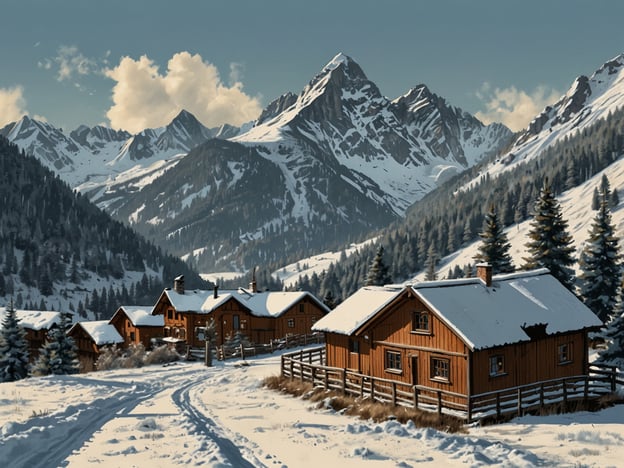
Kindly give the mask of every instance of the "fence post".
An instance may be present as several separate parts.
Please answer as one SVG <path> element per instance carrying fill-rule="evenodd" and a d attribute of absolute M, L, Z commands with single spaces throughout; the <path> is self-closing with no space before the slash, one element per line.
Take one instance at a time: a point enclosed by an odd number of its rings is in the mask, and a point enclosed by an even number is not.
<path fill-rule="evenodd" d="M 472 421 L 472 398 L 469 396 L 467 400 L 467 424 L 470 424 Z"/>
<path fill-rule="evenodd" d="M 397 394 L 396 396 L 397 391 L 396 386 L 396 382 L 393 381 L 392 384 L 392 402 L 393 406 L 396 406 L 397 402 Z"/>
<path fill-rule="evenodd" d="M 371 376 L 370 381 L 371 389 L 370 393 L 371 397 L 371 401 L 373 401 L 374 403 L 375 397 L 375 392 L 374 388 L 375 382 L 375 378 Z"/>
<path fill-rule="evenodd" d="M 291 356 L 291 358 L 289 358 L 290 368 L 290 379 L 292 380 L 294 377 L 294 360 Z"/>
<path fill-rule="evenodd" d="M 243 344 L 241 342 L 240 347 L 240 351 L 241 357 L 244 361 L 245 357 L 245 353 Z"/>
<path fill-rule="evenodd" d="M 346 369 L 342 369 L 342 383 L 341 381 L 342 387 L 342 393 L 345 394 L 346 394 Z"/>
<path fill-rule="evenodd" d="M 567 389 L 567 382 L 565 378 L 562 380 L 563 392 L 563 398 L 564 404 L 567 404 L 568 400 Z"/>
<path fill-rule="evenodd" d="M 544 405 L 544 385 L 542 382 L 540 385 L 540 409 L 543 409 Z"/>
<path fill-rule="evenodd" d="M 615 392 L 616 390 L 616 367 L 614 366 L 610 366 L 611 370 L 611 392 Z"/>
<path fill-rule="evenodd" d="M 442 394 L 440 390 L 437 390 L 437 400 L 438 406 L 437 411 L 440 416 L 442 413 Z"/>
<path fill-rule="evenodd" d="M 284 376 L 285 378 L 284 372 L 285 368 L 284 363 L 285 360 L 284 355 L 282 355 L 280 361 L 281 361 L 280 366 L 280 372 L 283 378 Z"/>
<path fill-rule="evenodd" d="M 363 376 L 360 380 L 360 392 L 359 397 L 362 398 L 363 398 L 364 394 L 364 378 Z"/>
<path fill-rule="evenodd" d="M 327 369 L 324 369 L 324 388 L 327 392 L 328 388 L 328 373 Z"/>
<path fill-rule="evenodd" d="M 521 388 L 518 388 L 517 393 L 517 414 L 518 416 L 522 416 L 522 392 Z"/>
<path fill-rule="evenodd" d="M 305 370 L 304 363 L 302 362 L 300 362 L 300 371 L 301 369 L 300 377 L 300 381 L 303 382 L 304 380 L 304 368 Z"/>
<path fill-rule="evenodd" d="M 316 367 L 314 366 L 312 366 L 311 369 L 311 378 L 312 386 L 314 389 L 315 383 Z"/>
<path fill-rule="evenodd" d="M 414 408 L 418 408 L 419 392 L 419 390 L 415 384 L 413 387 L 414 406 Z"/>
<path fill-rule="evenodd" d="M 585 376 L 584 383 L 584 401 L 586 404 L 588 400 L 589 388 L 589 377 L 587 376 Z"/>
<path fill-rule="evenodd" d="M 496 408 L 497 418 L 500 418 L 501 414 L 500 401 L 500 392 L 497 392 L 496 395 Z"/>

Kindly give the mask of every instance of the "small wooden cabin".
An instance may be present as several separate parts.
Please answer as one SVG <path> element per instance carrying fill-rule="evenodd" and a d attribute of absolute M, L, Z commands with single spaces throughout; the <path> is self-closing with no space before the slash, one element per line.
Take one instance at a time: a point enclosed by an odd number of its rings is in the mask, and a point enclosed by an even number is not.
<path fill-rule="evenodd" d="M 588 371 L 588 345 L 587 332 L 601 326 L 603 322 L 545 269 L 492 277 L 491 266 L 479 265 L 477 278 L 420 283 L 410 286 L 362 288 L 313 326 L 313 330 L 325 332 L 327 366 L 350 369 L 362 374 L 448 391 L 467 396 L 568 376 L 586 375 Z"/>
<path fill-rule="evenodd" d="M 19 321 L 20 326 L 26 331 L 26 339 L 28 343 L 29 353 L 29 359 L 32 364 L 38 357 L 41 349 L 45 343 L 49 332 L 52 328 L 57 326 L 60 322 L 60 312 L 52 311 L 16 310 L 16 316 Z M 0 308 L 0 326 L 2 325 L 5 310 L 4 308 Z"/>
<path fill-rule="evenodd" d="M 118 332 L 123 337 L 124 341 L 123 346 L 127 347 L 133 344 L 137 344 L 142 343 L 146 350 L 152 349 L 152 338 L 163 338 L 164 318 L 162 315 L 151 315 L 152 306 L 121 306 L 115 313 L 109 322 Z"/>
<path fill-rule="evenodd" d="M 99 321 L 88 321 L 78 322 L 73 325 L 67 333 L 71 337 L 73 338 L 76 344 L 81 373 L 88 372 L 95 370 L 95 364 L 103 347 L 113 345 L 121 345 L 124 341 L 123 337 L 118 333 L 114 326 L 106 320 Z"/>
<path fill-rule="evenodd" d="M 329 312 L 328 308 L 314 296 L 307 292 L 258 292 L 253 281 L 249 289 L 243 289 L 219 291 L 216 287 L 212 291 L 204 290 L 185 290 L 183 276 L 175 279 L 173 290 L 167 289 L 162 293 L 152 311 L 153 315 L 164 316 L 164 336 L 179 340 L 183 340 L 192 347 L 203 347 L 205 342 L 197 338 L 195 331 L 198 327 L 205 327 L 211 319 L 215 320 L 217 331 L 216 345 L 220 345 L 238 332 L 243 333 L 251 342 L 260 344 L 292 334 L 309 334 L 313 324 Z"/>

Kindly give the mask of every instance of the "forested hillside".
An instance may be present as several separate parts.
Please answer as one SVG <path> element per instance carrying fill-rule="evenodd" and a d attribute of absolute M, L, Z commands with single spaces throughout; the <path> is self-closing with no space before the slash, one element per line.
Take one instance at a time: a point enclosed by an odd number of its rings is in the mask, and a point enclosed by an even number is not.
<path fill-rule="evenodd" d="M 120 303 L 152 303 L 163 287 L 163 281 L 168 284 L 179 274 L 185 274 L 190 288 L 205 284 L 184 262 L 161 251 L 121 223 L 113 220 L 84 197 L 75 193 L 53 173 L 42 166 L 38 160 L 21 152 L 17 146 L 0 136 L 0 267 L 0 301 L 7 302 L 12 297 L 19 308 L 72 309 L 86 316 L 89 311 L 92 316 L 108 318 Z"/>
<path fill-rule="evenodd" d="M 492 204 L 506 227 L 530 217 L 533 205 L 546 178 L 555 195 L 580 184 L 611 164 L 624 152 L 624 110 L 619 110 L 605 119 L 544 151 L 539 158 L 494 178 L 482 174 L 478 184 L 468 187 L 467 182 L 477 178 L 487 163 L 480 164 L 448 182 L 412 206 L 408 212 L 404 221 L 395 224 L 381 232 L 379 242 L 385 249 L 384 259 L 394 282 L 405 281 L 424 269 L 429 257 L 441 258 L 455 251 L 462 246 L 477 239 L 487 212 Z M 309 290 L 324 298 L 330 292 L 335 298 L 345 298 L 364 284 L 369 266 L 375 254 L 376 246 L 361 249 L 358 254 L 332 265 L 324 274 L 301 278 L 295 287 Z"/>

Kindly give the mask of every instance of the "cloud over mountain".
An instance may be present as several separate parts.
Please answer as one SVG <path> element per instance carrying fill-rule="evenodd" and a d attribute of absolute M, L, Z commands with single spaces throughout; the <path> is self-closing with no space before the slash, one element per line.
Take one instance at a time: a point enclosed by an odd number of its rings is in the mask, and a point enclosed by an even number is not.
<path fill-rule="evenodd" d="M 548 105 L 552 104 L 560 97 L 561 93 L 554 90 L 549 90 L 544 86 L 539 86 L 530 94 L 513 86 L 506 88 L 498 88 L 492 89 L 490 83 L 484 83 L 476 96 L 484 102 L 486 110 L 475 113 L 476 117 L 487 124 L 495 122 L 502 123 L 512 130 L 517 131 L 524 129 L 532 119 Z"/>
<path fill-rule="evenodd" d="M 230 73 L 230 80 L 237 78 L 228 85 L 223 82 L 216 67 L 212 64 L 204 61 L 199 54 L 192 55 L 184 51 L 174 54 L 168 62 L 166 71 L 162 74 L 155 62 L 145 55 L 136 60 L 127 56 L 122 58 L 117 66 L 105 71 L 106 76 L 115 81 L 112 98 L 113 104 L 106 114 L 113 128 L 137 132 L 145 128 L 159 127 L 169 122 L 183 109 L 190 111 L 207 126 L 212 127 L 226 123 L 238 125 L 257 118 L 262 109 L 259 99 L 245 94 L 237 73 Z M 237 65 L 236 72 L 241 70 Z"/>
<path fill-rule="evenodd" d="M 0 88 L 0 127 L 9 123 L 20 119 L 23 115 L 28 113 L 25 109 L 26 104 L 23 95 L 23 88 L 19 86 L 18 87 L 8 88 Z"/>

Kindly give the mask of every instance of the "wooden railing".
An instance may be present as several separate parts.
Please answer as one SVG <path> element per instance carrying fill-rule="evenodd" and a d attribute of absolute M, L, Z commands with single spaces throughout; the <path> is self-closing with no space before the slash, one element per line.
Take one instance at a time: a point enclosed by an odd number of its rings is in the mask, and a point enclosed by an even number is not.
<path fill-rule="evenodd" d="M 323 343 L 324 339 L 324 334 L 320 333 L 311 333 L 313 334 L 292 335 L 288 335 L 283 338 L 271 340 L 269 344 L 254 344 L 245 346 L 241 344 L 235 345 L 230 345 L 226 344 L 219 346 L 213 347 L 213 355 L 219 360 L 223 360 L 235 358 L 245 358 L 259 355 L 272 353 L 277 350 L 293 348 L 294 347 Z M 197 359 L 203 360 L 205 356 L 205 348 L 191 348 L 187 349 L 187 356 Z"/>
<path fill-rule="evenodd" d="M 614 392 L 617 384 L 624 385 L 624 375 L 617 376 L 614 369 L 596 366 L 592 366 L 590 374 L 551 380 L 470 396 L 429 387 L 369 376 L 345 369 L 326 366 L 324 346 L 282 355 L 281 361 L 281 376 L 288 378 L 311 382 L 313 386 L 335 391 L 351 396 L 370 399 L 381 402 L 450 414 L 466 419 L 468 423 L 486 418 L 513 414 L 520 415 L 558 403 L 568 403 L 574 401 L 587 401 Z"/>

